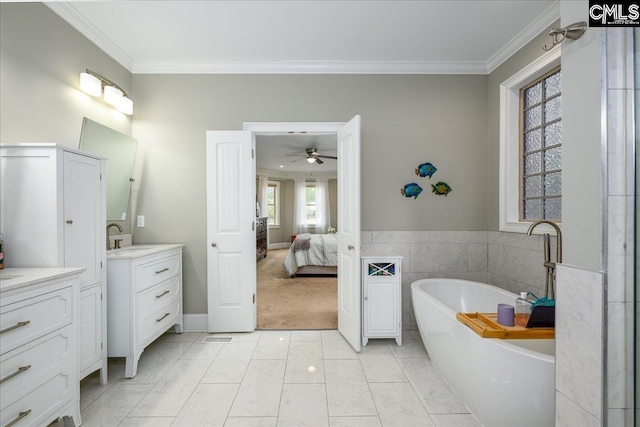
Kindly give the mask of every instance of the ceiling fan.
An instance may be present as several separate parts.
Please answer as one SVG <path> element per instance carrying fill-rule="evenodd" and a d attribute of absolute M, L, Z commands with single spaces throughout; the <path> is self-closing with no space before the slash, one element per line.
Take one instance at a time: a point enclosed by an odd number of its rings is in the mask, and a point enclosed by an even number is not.
<path fill-rule="evenodd" d="M 310 163 L 314 163 L 321 164 L 325 163 L 320 158 L 337 159 L 337 156 L 324 156 L 319 154 L 316 148 L 307 148 L 304 154 L 298 154 L 286 155 L 289 156 L 296 156 L 301 158 L 292 161 L 293 163 L 300 160 L 305 159 Z"/>

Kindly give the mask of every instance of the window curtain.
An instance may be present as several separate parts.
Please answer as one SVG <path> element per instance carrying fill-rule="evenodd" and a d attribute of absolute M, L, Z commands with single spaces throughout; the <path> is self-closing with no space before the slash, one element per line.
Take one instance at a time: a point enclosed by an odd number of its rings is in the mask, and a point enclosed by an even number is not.
<path fill-rule="evenodd" d="M 268 177 L 262 176 L 258 176 L 257 200 L 260 212 L 262 217 L 267 217 L 268 215 L 267 197 L 268 187 Z"/>
<path fill-rule="evenodd" d="M 297 178 L 294 182 L 294 221 L 293 228 L 296 234 L 308 233 L 308 228 L 306 206 L 306 183 L 304 178 Z"/>
<path fill-rule="evenodd" d="M 328 183 L 328 179 L 316 179 L 316 233 L 321 234 L 326 234 L 327 230 L 331 223 L 330 217 L 330 213 Z"/>

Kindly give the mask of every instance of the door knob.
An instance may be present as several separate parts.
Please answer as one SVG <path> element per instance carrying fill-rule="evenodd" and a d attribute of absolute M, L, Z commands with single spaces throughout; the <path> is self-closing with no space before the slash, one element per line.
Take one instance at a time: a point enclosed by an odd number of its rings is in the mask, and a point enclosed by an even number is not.
<path fill-rule="evenodd" d="M 348 245 L 348 250 L 354 250 L 355 249 L 353 245 Z"/>
<path fill-rule="evenodd" d="M 73 222 L 73 220 L 67 220 L 66 223 L 68 224 L 72 224 Z"/>
<path fill-rule="evenodd" d="M 210 245 L 213 247 L 217 247 L 217 242 L 216 244 L 215 242 Z"/>

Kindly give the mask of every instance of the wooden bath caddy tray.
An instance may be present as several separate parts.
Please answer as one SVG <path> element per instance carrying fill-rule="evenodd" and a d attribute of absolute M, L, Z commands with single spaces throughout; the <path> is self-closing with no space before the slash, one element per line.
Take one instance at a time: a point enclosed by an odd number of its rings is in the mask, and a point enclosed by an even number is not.
<path fill-rule="evenodd" d="M 456 318 L 462 323 L 469 327 L 477 334 L 484 338 L 521 339 L 551 339 L 555 338 L 555 328 L 526 328 L 518 326 L 509 327 L 501 325 L 497 323 L 497 313 L 479 313 L 457 313 Z"/>

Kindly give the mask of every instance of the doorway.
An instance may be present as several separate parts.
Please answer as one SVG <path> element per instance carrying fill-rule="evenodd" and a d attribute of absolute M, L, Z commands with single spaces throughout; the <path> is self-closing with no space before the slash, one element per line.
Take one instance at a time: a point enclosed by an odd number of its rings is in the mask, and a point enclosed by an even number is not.
<path fill-rule="evenodd" d="M 337 132 L 273 135 L 256 134 L 256 198 L 260 215 L 258 222 L 267 224 L 266 232 L 257 231 L 256 296 L 257 329 L 315 330 L 322 329 L 337 329 L 338 323 L 337 306 L 337 237 L 335 232 L 339 227 L 337 215 Z"/>
<path fill-rule="evenodd" d="M 361 350 L 360 217 L 360 117 L 356 116 L 347 123 L 245 123 L 243 131 L 208 131 L 206 145 L 207 181 L 207 226 L 208 248 L 207 254 L 208 332 L 230 332 L 251 331 L 256 328 L 256 200 L 256 173 L 255 152 L 257 135 L 276 135 L 330 133 L 337 133 L 338 181 L 338 220 L 340 227 L 337 234 L 338 282 L 338 330 L 357 352 Z"/>

